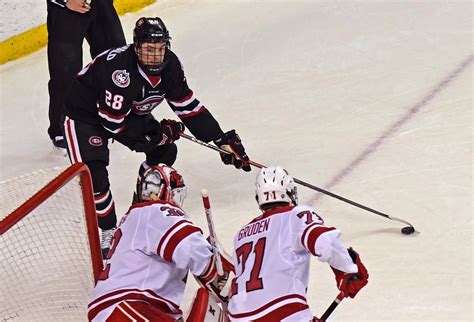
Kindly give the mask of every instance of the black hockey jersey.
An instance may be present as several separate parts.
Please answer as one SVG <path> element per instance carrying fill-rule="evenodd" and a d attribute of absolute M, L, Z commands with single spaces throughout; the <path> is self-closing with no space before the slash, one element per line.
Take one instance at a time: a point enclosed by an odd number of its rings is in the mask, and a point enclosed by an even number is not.
<path fill-rule="evenodd" d="M 123 47 L 110 49 L 100 54 L 78 74 L 69 92 L 65 106 L 65 114 L 72 119 L 95 125 L 102 125 L 113 137 L 120 134 L 127 126 L 127 116 L 131 113 L 138 115 L 146 115 L 150 113 L 161 103 L 165 100 L 177 116 L 182 120 L 185 125 L 198 139 L 208 142 L 222 136 L 223 132 L 218 123 L 211 114 L 194 95 L 193 91 L 189 88 L 179 59 L 171 50 L 167 49 L 166 54 L 168 63 L 159 76 L 147 75 L 139 66 L 133 45 L 128 45 Z"/>

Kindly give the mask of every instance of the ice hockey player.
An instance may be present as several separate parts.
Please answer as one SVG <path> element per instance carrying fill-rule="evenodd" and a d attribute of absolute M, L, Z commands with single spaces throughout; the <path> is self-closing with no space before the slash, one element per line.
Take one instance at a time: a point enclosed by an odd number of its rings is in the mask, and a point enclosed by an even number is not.
<path fill-rule="evenodd" d="M 318 260 L 329 264 L 334 272 L 337 286 L 344 296 L 353 298 L 368 283 L 368 273 L 355 250 L 345 248 L 338 238 L 342 233 L 334 227 L 326 227 L 322 218 L 309 205 L 298 205 L 296 188 L 292 177 L 282 168 L 273 166 L 261 169 L 256 178 L 256 200 L 263 213 L 241 229 L 236 235 L 234 241 L 234 264 L 236 271 L 236 277 L 232 283 L 231 297 L 228 308 L 231 321 L 263 321 L 267 322 L 280 321 L 318 321 L 312 314 L 307 303 L 307 295 L 308 279 L 311 255 L 316 256 Z"/>
<path fill-rule="evenodd" d="M 208 285 L 213 282 L 218 283 L 215 261 L 210 245 L 203 235 L 199 227 L 195 226 L 181 207 L 186 196 L 186 188 L 181 175 L 172 167 L 162 164 L 147 168 L 137 189 L 138 203 L 133 204 L 128 212 L 122 219 L 114 235 L 112 245 L 107 257 L 106 265 L 90 298 L 88 317 L 90 321 L 121 321 L 158 321 L 163 322 L 180 320 L 182 316 L 180 306 L 189 272 L 196 276 L 202 285 Z"/>
<path fill-rule="evenodd" d="M 102 230 L 102 248 L 106 254 L 116 225 L 116 216 L 113 198 L 109 186 L 109 178 L 107 168 L 109 161 L 109 138 L 117 141 L 134 151 L 145 153 L 146 159 L 138 171 L 140 175 L 147 167 L 163 163 L 170 165 L 174 164 L 177 154 L 177 148 L 174 142 L 187 127 L 195 137 L 206 142 L 212 141 L 221 148 L 229 150 L 232 154 L 220 154 L 224 163 L 249 171 L 248 157 L 237 133 L 233 130 L 224 133 L 216 120 L 189 88 L 179 59 L 171 49 L 169 32 L 160 18 L 140 18 L 135 24 L 133 45 L 111 49 L 100 54 L 79 73 L 69 92 L 65 106 L 66 113 L 65 132 L 71 162 L 83 162 L 88 165 L 92 178 L 99 226 Z M 182 122 L 166 119 L 158 122 L 151 113 L 164 99 Z"/>

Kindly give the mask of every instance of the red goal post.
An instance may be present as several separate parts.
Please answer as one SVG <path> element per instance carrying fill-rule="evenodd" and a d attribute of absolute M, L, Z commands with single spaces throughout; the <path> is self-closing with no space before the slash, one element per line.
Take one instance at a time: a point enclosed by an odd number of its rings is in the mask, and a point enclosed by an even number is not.
<path fill-rule="evenodd" d="M 0 271 L 0 278 L 2 285 L 0 289 L 0 317 L 1 321 L 44 320 L 52 321 L 77 320 L 86 320 L 88 297 L 102 269 L 102 262 L 91 178 L 87 166 L 82 163 L 75 163 L 56 176 L 59 171 L 41 171 L 0 183 L 0 221 L 0 260 L 2 267 Z M 4 213 L 13 201 L 21 205 L 9 214 Z M 40 189 L 36 185 L 41 184 L 41 180 L 48 183 Z M 30 197 L 28 190 L 38 191 Z"/>

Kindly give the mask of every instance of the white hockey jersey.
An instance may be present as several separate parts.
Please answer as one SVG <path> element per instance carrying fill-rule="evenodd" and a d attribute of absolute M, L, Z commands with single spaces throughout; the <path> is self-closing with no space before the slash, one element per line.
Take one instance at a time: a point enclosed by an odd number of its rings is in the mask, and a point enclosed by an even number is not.
<path fill-rule="evenodd" d="M 202 234 L 201 230 L 191 222 L 187 214 L 178 207 L 163 201 L 156 201 L 136 204 L 132 206 L 121 222 L 116 231 L 106 265 L 90 298 L 88 318 L 92 321 L 104 321 L 106 316 L 123 300 L 137 300 L 149 302 L 174 316 L 179 317 L 182 313 L 179 307 L 184 291 L 189 269 L 195 276 L 201 276 L 206 282 L 214 279 L 216 272 L 211 247 Z"/>
<path fill-rule="evenodd" d="M 339 240 L 340 231 L 333 227 L 325 227 L 322 218 L 318 216 L 314 209 L 305 205 L 282 207 L 266 212 L 242 228 L 236 235 L 234 239 L 234 263 L 236 270 L 236 276 L 232 285 L 232 293 L 228 308 L 231 321 L 311 321 L 313 317 L 306 302 L 306 296 L 307 290 L 311 255 L 317 256 L 320 261 L 326 262 L 336 269 L 346 272 L 357 272 L 357 267 L 352 261 L 346 249 Z"/>

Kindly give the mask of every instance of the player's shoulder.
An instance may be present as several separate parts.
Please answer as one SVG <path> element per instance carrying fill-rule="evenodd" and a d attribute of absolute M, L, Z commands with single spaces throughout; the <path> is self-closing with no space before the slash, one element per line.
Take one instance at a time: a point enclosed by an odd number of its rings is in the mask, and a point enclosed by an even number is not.
<path fill-rule="evenodd" d="M 136 214 L 150 213 L 154 216 L 152 218 L 161 217 L 160 221 L 165 218 L 169 218 L 170 221 L 189 220 L 189 217 L 184 210 L 177 206 L 171 203 L 160 200 L 156 200 L 158 201 L 153 201 L 137 203 L 131 206 L 127 214 L 127 215 Z"/>
<path fill-rule="evenodd" d="M 125 45 L 125 46 L 108 49 L 105 53 L 104 58 L 107 63 L 111 65 L 119 64 L 130 61 L 134 58 L 134 49 L 132 45 L 130 44 Z"/>
<path fill-rule="evenodd" d="M 305 204 L 299 204 L 293 208 L 292 212 L 297 213 L 308 211 L 313 212 L 313 211 L 316 212 L 314 208 L 312 206 Z"/>
<path fill-rule="evenodd" d="M 168 59 L 170 64 L 180 64 L 180 60 L 177 55 L 176 53 L 175 53 L 170 49 L 167 50 L 167 55 L 169 55 Z"/>
<path fill-rule="evenodd" d="M 168 55 L 167 60 L 167 64 L 165 68 L 163 69 L 162 73 L 162 77 L 166 79 L 167 78 L 173 78 L 184 73 L 183 65 L 178 57 L 173 51 L 169 50 L 168 50 L 166 54 Z"/>
<path fill-rule="evenodd" d="M 292 211 L 292 219 L 298 220 L 303 219 L 303 221 L 307 224 L 315 222 L 316 223 L 321 225 L 325 224 L 323 219 L 312 206 L 305 204 L 300 204 L 296 206 L 295 206 Z"/>

